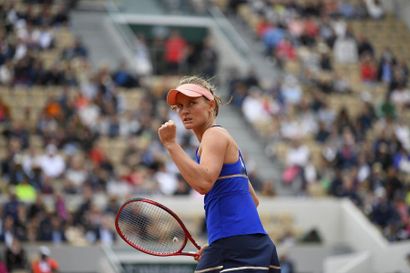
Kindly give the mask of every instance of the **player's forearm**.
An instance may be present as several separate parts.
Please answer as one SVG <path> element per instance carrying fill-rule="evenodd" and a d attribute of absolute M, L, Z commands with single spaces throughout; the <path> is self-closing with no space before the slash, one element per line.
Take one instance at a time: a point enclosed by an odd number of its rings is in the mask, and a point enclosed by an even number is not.
<path fill-rule="evenodd" d="M 185 152 L 179 144 L 174 143 L 166 146 L 166 148 L 171 157 L 178 168 L 181 174 L 189 185 L 195 190 L 201 194 L 206 194 L 211 188 L 213 184 L 212 180 L 209 176 L 204 168 L 190 158 Z"/>

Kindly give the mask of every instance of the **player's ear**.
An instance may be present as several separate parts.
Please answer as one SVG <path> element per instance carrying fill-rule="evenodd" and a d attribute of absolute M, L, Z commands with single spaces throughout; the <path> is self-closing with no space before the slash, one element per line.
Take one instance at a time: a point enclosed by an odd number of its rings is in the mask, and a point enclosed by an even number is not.
<path fill-rule="evenodd" d="M 216 107 L 216 103 L 215 100 L 212 100 L 208 101 L 208 102 L 211 107 L 212 111 L 214 111 Z"/>

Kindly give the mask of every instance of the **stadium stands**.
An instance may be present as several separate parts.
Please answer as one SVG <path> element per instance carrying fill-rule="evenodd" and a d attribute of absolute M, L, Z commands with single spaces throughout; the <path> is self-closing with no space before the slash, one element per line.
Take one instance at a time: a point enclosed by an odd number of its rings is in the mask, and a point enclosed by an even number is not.
<path fill-rule="evenodd" d="M 234 11 L 253 32 L 256 40 L 263 42 L 267 55 L 283 69 L 282 81 L 275 86 L 265 88 L 259 85 L 249 86 L 250 90 L 245 97 L 240 93 L 242 103 L 238 105 L 246 117 L 257 117 L 252 122 L 261 135 L 269 141 L 268 148 L 283 166 L 282 182 L 295 189 L 295 193 L 311 195 L 321 195 L 325 193 L 339 197 L 350 197 L 375 222 L 390 240 L 407 240 L 409 236 L 408 216 L 409 204 L 403 205 L 409 197 L 409 172 L 406 166 L 409 159 L 409 129 L 407 120 L 410 110 L 408 100 L 408 50 L 403 46 L 409 34 L 407 27 L 392 15 L 388 14 L 376 19 L 368 15 L 366 3 L 358 1 L 310 1 L 249 1 L 235 7 Z M 386 222 L 377 220 L 380 207 L 389 207 Z M 255 96 L 255 87 L 263 93 Z M 263 115 L 253 115 L 260 108 Z M 226 4 L 226 12 L 232 12 Z M 235 95 L 235 86 L 230 92 Z"/>
<path fill-rule="evenodd" d="M 0 131 L 0 156 L 1 166 L 0 189 L 2 229 L 0 235 L 5 252 L 12 247 L 11 237 L 28 244 L 113 245 L 117 239 L 113 227 L 104 223 L 111 222 L 120 202 L 136 194 L 164 196 L 188 195 L 192 194 L 158 143 L 156 132 L 159 124 L 171 115 L 163 102 L 164 90 L 178 82 L 178 74 L 172 76 L 164 58 L 154 75 L 138 76 L 124 65 L 113 71 L 106 67 L 92 68 L 89 59 L 90 50 L 70 29 L 70 10 L 60 1 L 8 1 L 0 3 Z M 244 122 L 250 123 L 266 143 L 268 154 L 282 166 L 283 174 L 278 180 L 295 194 L 315 198 L 330 196 L 350 198 L 369 218 L 389 241 L 410 240 L 410 127 L 410 92 L 408 86 L 408 72 L 410 30 L 389 12 L 376 19 L 370 16 L 364 2 L 356 0 L 340 1 L 340 6 L 334 6 L 332 1 L 213 1 L 229 16 L 236 16 L 252 31 L 256 44 L 263 44 L 266 54 L 281 70 L 281 80 L 273 86 L 266 87 L 256 79 L 250 80 L 237 75 L 229 80 L 230 92 L 233 96 L 232 105 L 243 111 Z M 276 242 L 302 238 L 305 232 L 289 213 L 265 214 L 263 220 L 269 233 Z M 192 71 L 207 74 L 214 74 L 216 61 L 205 67 L 184 61 L 176 65 L 181 72 Z M 195 215 L 185 218 L 196 236 L 203 236 L 202 217 Z M 205 46 L 196 48 L 187 59 L 192 61 L 194 56 L 208 56 L 215 53 Z M 185 135 L 179 135 L 187 149 L 194 151 L 194 141 Z M 160 176 L 166 176 L 173 188 L 161 186 Z M 102 229 L 112 236 L 99 236 Z M 267 196 L 273 195 L 274 189 L 266 190 Z"/>

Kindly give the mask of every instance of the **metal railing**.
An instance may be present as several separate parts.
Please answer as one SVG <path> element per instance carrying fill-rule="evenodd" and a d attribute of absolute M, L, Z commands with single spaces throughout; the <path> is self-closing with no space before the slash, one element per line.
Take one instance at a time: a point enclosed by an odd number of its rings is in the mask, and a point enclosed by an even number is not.
<path fill-rule="evenodd" d="M 111 24 L 120 36 L 125 45 L 122 49 L 127 57 L 127 61 L 130 66 L 135 67 L 134 53 L 135 43 L 134 43 L 136 38 L 135 35 L 126 21 L 127 20 L 121 20 L 122 13 L 118 6 L 117 1 L 111 0 L 106 0 L 106 7 L 109 17 L 110 22 Z"/>
<path fill-rule="evenodd" d="M 208 10 L 213 19 L 217 26 L 221 31 L 228 39 L 236 50 L 240 53 L 243 58 L 248 59 L 249 57 L 249 47 L 226 17 L 219 8 L 214 6 L 215 7 L 210 7 Z"/>

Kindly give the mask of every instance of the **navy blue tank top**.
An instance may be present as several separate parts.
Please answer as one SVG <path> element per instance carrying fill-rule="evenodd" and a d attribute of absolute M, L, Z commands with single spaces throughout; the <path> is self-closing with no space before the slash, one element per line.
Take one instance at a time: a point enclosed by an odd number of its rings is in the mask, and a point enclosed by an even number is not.
<path fill-rule="evenodd" d="M 256 207 L 249 190 L 248 178 L 244 162 L 241 154 L 239 150 L 238 160 L 233 163 L 223 165 L 220 175 L 209 192 L 205 195 L 204 204 L 209 244 L 219 239 L 238 235 L 259 234 L 266 234 L 259 217 Z M 200 160 L 197 150 L 196 159 L 199 164 Z"/>

